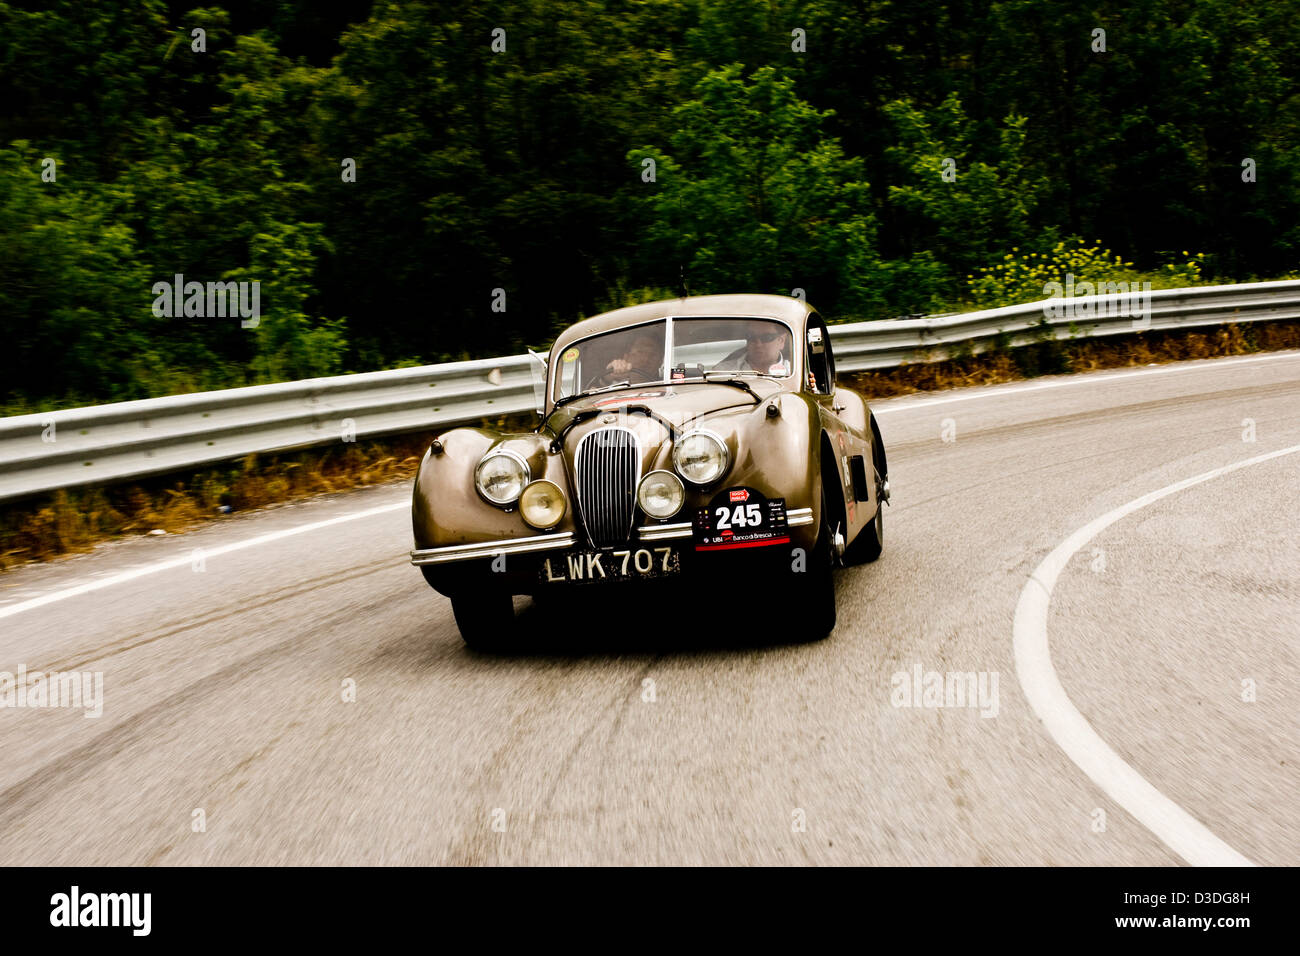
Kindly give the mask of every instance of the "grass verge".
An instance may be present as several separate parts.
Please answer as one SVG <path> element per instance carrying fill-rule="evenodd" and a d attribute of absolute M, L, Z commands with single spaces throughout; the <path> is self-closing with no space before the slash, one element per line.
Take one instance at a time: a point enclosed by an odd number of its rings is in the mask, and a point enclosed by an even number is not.
<path fill-rule="evenodd" d="M 844 373 L 837 377 L 843 384 L 871 398 L 884 398 L 924 391 L 1005 383 L 1051 374 L 1064 374 L 1300 348 L 1300 321 L 1215 326 L 1201 331 L 1174 330 L 1136 333 L 1100 339 L 1086 339 L 1040 342 L 1012 349 L 996 343 L 989 351 L 926 364 L 915 364 L 873 372 Z"/>

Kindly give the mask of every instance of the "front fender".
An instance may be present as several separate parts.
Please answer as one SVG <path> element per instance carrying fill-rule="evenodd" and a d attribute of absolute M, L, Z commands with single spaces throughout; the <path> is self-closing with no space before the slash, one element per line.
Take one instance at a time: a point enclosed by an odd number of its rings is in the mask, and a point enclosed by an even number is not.
<path fill-rule="evenodd" d="M 766 399 L 756 406 L 725 410 L 699 419 L 694 424 L 713 432 L 724 440 L 731 454 L 731 464 L 725 476 L 712 486 L 692 493 L 690 502 L 697 507 L 707 504 L 714 494 L 729 487 L 744 486 L 755 488 L 770 498 L 785 498 L 787 511 L 811 507 L 814 520 L 811 524 L 791 529 L 791 546 L 809 548 L 815 543 L 821 516 L 821 443 L 822 427 L 816 402 L 799 393 L 783 392 Z M 671 469 L 671 447 L 661 451 L 656 467 Z M 779 415 L 772 417 L 767 411 L 769 404 L 778 407 Z"/>
<path fill-rule="evenodd" d="M 565 493 L 570 505 L 555 531 L 573 529 L 572 500 L 561 455 L 550 453 L 547 441 L 535 434 L 503 434 L 479 428 L 456 428 L 439 437 L 440 454 L 431 447 L 422 460 L 415 480 L 412 503 L 412 523 L 415 549 L 422 549 L 497 540 L 540 533 L 524 523 L 517 509 L 506 510 L 488 503 L 479 496 L 474 485 L 474 469 L 488 451 L 498 446 L 519 454 L 528 464 L 531 478 L 546 478 L 556 483 Z"/>

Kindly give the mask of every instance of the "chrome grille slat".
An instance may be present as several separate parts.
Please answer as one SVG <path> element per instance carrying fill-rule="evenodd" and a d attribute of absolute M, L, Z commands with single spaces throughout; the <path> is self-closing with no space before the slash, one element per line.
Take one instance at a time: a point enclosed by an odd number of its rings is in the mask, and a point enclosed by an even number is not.
<path fill-rule="evenodd" d="M 580 439 L 574 461 L 574 468 L 579 508 L 591 544 L 596 547 L 609 547 L 625 543 L 629 540 L 634 516 L 636 487 L 641 466 L 639 445 L 631 430 L 619 425 L 594 430 Z"/>

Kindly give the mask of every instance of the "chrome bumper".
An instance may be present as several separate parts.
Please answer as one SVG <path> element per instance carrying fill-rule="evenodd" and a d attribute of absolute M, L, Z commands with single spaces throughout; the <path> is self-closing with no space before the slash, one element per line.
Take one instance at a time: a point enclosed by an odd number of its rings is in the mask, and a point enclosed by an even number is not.
<path fill-rule="evenodd" d="M 569 548 L 579 543 L 574 532 L 567 531 L 520 538 L 515 538 L 410 551 L 411 563 L 416 566 L 439 564 L 468 560 Z M 692 536 L 692 523 L 688 521 L 669 524 L 641 526 L 637 528 L 637 540 L 647 542 L 686 538 Z M 787 514 L 787 527 L 798 527 L 811 524 L 813 520 L 811 508 L 791 509 Z"/>
<path fill-rule="evenodd" d="M 501 555 L 519 554 L 572 547 L 576 542 L 575 533 L 567 531 L 524 538 L 508 539 L 411 551 L 411 563 L 418 566 L 494 557 Z"/>

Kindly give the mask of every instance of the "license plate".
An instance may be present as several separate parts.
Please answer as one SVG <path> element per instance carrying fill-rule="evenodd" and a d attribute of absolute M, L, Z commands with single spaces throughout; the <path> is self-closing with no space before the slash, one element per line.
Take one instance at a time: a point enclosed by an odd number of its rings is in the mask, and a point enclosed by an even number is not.
<path fill-rule="evenodd" d="M 680 572 L 680 560 L 678 552 L 671 547 L 662 546 L 598 551 L 574 551 L 544 557 L 540 570 L 542 583 L 590 583 L 604 581 L 621 581 L 647 579 L 674 575 Z"/>

